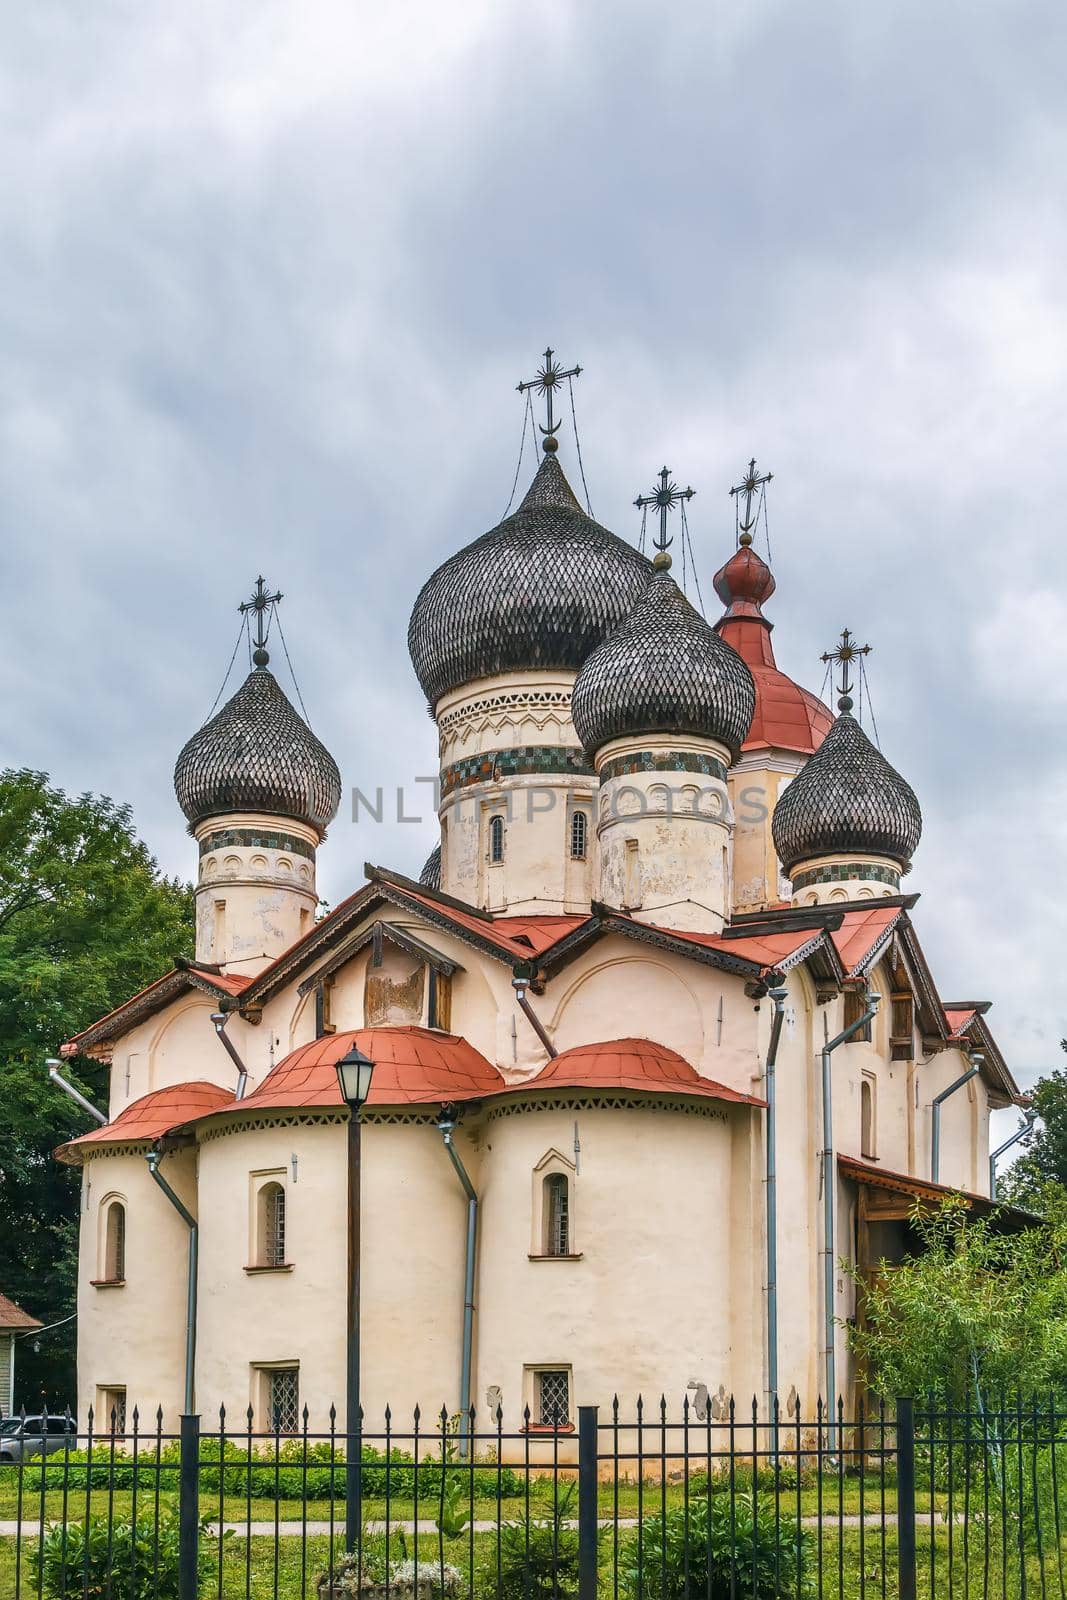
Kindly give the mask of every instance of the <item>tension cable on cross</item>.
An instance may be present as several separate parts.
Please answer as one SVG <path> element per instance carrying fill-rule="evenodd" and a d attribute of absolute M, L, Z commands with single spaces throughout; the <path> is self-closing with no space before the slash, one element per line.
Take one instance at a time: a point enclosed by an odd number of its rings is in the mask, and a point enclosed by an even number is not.
<path fill-rule="evenodd" d="M 858 669 L 862 674 L 864 657 L 873 649 L 868 643 L 859 647 L 849 629 L 845 628 L 835 649 L 822 655 L 821 660 L 828 665 L 828 670 L 832 670 L 832 664 L 840 666 L 840 681 L 836 686 L 838 690 L 838 709 L 843 712 L 851 712 L 853 705 L 852 692 L 854 687 L 851 675 L 853 663 L 857 663 Z"/>
<path fill-rule="evenodd" d="M 530 390 L 544 395 L 546 404 L 546 425 L 536 424 L 543 437 L 542 448 L 545 453 L 552 453 L 558 450 L 558 441 L 556 437 L 559 426 L 554 410 L 554 397 L 564 380 L 571 380 L 583 371 L 579 365 L 565 370 L 554 358 L 554 352 L 550 346 L 545 352 L 542 365 L 533 379 L 520 381 L 516 389 L 523 394 Z"/>
<path fill-rule="evenodd" d="M 761 507 L 765 508 L 765 485 L 774 479 L 772 473 L 759 474 L 754 456 L 741 483 L 731 488 L 729 492 L 735 503 L 735 526 L 738 544 L 746 548 L 753 543 L 753 530 L 757 524 Z M 740 512 L 742 496 L 744 500 L 744 514 Z M 756 502 L 755 513 L 752 508 L 754 498 Z"/>
<path fill-rule="evenodd" d="M 659 570 L 668 570 L 672 562 L 668 550 L 674 539 L 668 532 L 668 515 L 675 507 L 692 498 L 696 492 L 690 485 L 681 490 L 671 477 L 671 470 L 664 465 L 659 474 L 660 483 L 649 495 L 638 495 L 633 504 L 646 515 L 649 507 L 657 508 L 659 515 L 659 529 L 654 540 L 657 553 L 652 564 Z"/>

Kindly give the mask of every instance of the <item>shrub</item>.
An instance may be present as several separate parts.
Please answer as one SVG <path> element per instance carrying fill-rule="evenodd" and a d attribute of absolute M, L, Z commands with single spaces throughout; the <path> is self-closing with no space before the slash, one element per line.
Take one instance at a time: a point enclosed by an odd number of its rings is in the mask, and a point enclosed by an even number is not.
<path fill-rule="evenodd" d="M 38 1549 L 31 1552 L 31 1571 L 35 1588 L 50 1600 L 77 1594 L 85 1600 L 96 1600 L 120 1594 L 127 1600 L 177 1600 L 179 1560 L 178 1518 L 170 1511 L 159 1519 L 158 1534 L 153 1520 L 113 1522 L 110 1527 L 106 1518 L 94 1517 L 84 1523 L 50 1524 Z M 200 1545 L 200 1578 L 205 1582 L 214 1561 L 202 1526 Z"/>
<path fill-rule="evenodd" d="M 728 1494 L 721 1494 L 709 1504 L 707 1499 L 691 1500 L 687 1506 L 643 1519 L 639 1536 L 633 1535 L 620 1554 L 620 1582 L 626 1596 L 642 1595 L 647 1600 L 682 1600 L 687 1593 L 703 1594 L 713 1600 L 728 1600 L 741 1592 L 750 1600 L 798 1600 L 811 1592 L 809 1572 L 810 1538 L 784 1517 L 776 1528 L 772 1506 L 755 1504 L 749 1494 L 735 1494 L 732 1504 Z"/>
<path fill-rule="evenodd" d="M 500 1600 L 572 1600 L 577 1593 L 578 1573 L 578 1534 L 566 1522 L 572 1516 L 575 1485 L 569 1484 L 558 1494 L 551 1517 L 534 1519 L 525 1517 L 503 1523 L 500 1530 L 499 1571 L 495 1546 L 483 1562 L 480 1572 L 479 1593 Z"/>

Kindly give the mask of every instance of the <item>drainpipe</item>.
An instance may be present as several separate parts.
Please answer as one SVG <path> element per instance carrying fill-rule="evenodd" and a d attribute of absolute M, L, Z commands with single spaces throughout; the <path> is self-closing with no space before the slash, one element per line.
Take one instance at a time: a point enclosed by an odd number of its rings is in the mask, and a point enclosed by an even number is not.
<path fill-rule="evenodd" d="M 996 1200 L 997 1190 L 996 1168 L 999 1158 L 1018 1142 L 1032 1128 L 1037 1115 L 1036 1111 L 1032 1110 L 1025 1113 L 1024 1121 L 1009 1138 L 992 1152 L 989 1159 L 990 1199 Z"/>
<path fill-rule="evenodd" d="M 836 1181 L 834 1166 L 832 1105 L 831 1054 L 875 1017 L 881 996 L 868 991 L 866 1010 L 859 1018 L 822 1047 L 821 1058 L 823 1133 L 822 1169 L 824 1226 L 824 1344 L 828 1448 L 833 1451 L 835 1443 L 836 1393 L 836 1374 L 834 1292 L 835 1261 L 834 1254 L 834 1201 Z"/>
<path fill-rule="evenodd" d="M 109 1119 L 59 1073 L 60 1061 L 53 1058 L 47 1058 L 45 1063 L 50 1080 L 62 1090 L 85 1112 L 101 1125 L 107 1125 Z"/>
<path fill-rule="evenodd" d="M 461 1457 L 466 1457 L 471 1405 L 471 1375 L 478 1218 L 478 1196 L 452 1138 L 458 1121 L 455 1106 L 447 1105 L 442 1107 L 437 1119 L 437 1126 L 442 1136 L 445 1148 L 467 1197 L 467 1210 L 460 1384 L 461 1422 L 459 1452 Z"/>
<path fill-rule="evenodd" d="M 528 978 L 516 975 L 512 981 L 516 996 L 517 1003 L 544 1047 L 550 1058 L 556 1058 L 558 1052 L 540 1020 L 534 1012 L 527 998 Z"/>
<path fill-rule="evenodd" d="M 211 1017 L 217 1036 L 237 1068 L 238 1074 L 238 1081 L 235 1093 L 235 1100 L 243 1099 L 246 1091 L 248 1074 L 241 1058 L 225 1031 L 229 1018 L 229 1013 L 221 1012 L 212 1012 Z"/>
<path fill-rule="evenodd" d="M 198 1223 L 158 1169 L 162 1152 L 154 1148 L 147 1152 L 146 1159 L 151 1176 L 186 1224 L 189 1232 L 184 1414 L 193 1416 L 195 1397 L 195 1372 L 197 1308 L 198 1246 Z"/>
<path fill-rule="evenodd" d="M 968 1070 L 933 1099 L 932 1106 L 931 1180 L 936 1184 L 939 1180 L 941 1112 L 942 1103 L 966 1084 L 979 1073 L 984 1056 L 976 1051 L 971 1057 L 972 1064 Z"/>
<path fill-rule="evenodd" d="M 765 1090 L 767 1103 L 765 1149 L 766 1169 L 767 1285 L 767 1322 L 769 1404 L 772 1414 L 778 1390 L 777 1230 L 776 1121 L 776 1060 L 783 1023 L 787 990 L 783 987 L 768 990 L 774 1009 L 765 1064 Z"/>

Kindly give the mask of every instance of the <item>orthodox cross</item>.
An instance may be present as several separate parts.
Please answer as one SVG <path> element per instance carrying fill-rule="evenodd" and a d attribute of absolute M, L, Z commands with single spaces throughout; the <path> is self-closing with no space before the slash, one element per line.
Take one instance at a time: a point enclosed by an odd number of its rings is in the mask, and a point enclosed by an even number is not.
<path fill-rule="evenodd" d="M 559 423 L 554 417 L 553 401 L 555 392 L 565 381 L 581 374 L 582 368 L 578 365 L 565 371 L 555 359 L 553 350 L 549 347 L 544 354 L 543 364 L 534 379 L 521 381 L 517 386 L 519 394 L 533 389 L 546 396 L 546 414 L 547 426 L 538 426 L 543 435 L 543 451 L 554 452 L 559 446 L 555 436 Z"/>
<path fill-rule="evenodd" d="M 256 629 L 253 658 L 256 666 L 265 666 L 269 660 L 269 655 L 266 649 L 268 614 L 283 597 L 280 591 L 273 594 L 268 593 L 264 578 L 260 575 L 257 579 L 251 599 L 241 603 L 239 609 L 242 614 L 255 613 Z"/>
<path fill-rule="evenodd" d="M 649 507 L 657 507 L 659 514 L 659 532 L 654 541 L 658 552 L 665 557 L 672 540 L 667 531 L 667 515 L 676 505 L 692 498 L 696 491 L 691 487 L 681 490 L 671 478 L 669 468 L 664 466 L 659 474 L 660 484 L 650 495 L 639 495 L 633 504 L 644 511 Z M 669 557 L 665 564 L 669 565 Z"/>
<path fill-rule="evenodd" d="M 839 643 L 833 651 L 823 654 L 821 659 L 825 664 L 836 663 L 841 666 L 841 681 L 838 687 L 839 694 L 838 707 L 843 711 L 849 711 L 852 707 L 851 691 L 853 686 L 850 675 L 852 663 L 870 653 L 872 647 L 868 644 L 858 646 L 849 629 L 845 628 L 842 632 Z"/>
<path fill-rule="evenodd" d="M 747 546 L 752 544 L 752 535 L 759 509 L 757 504 L 756 516 L 753 516 L 752 503 L 755 496 L 773 477 L 772 472 L 758 475 L 756 461 L 752 457 L 742 483 L 731 488 L 729 492 L 732 498 L 743 494 L 745 502 L 744 518 L 739 522 L 740 544 Z"/>

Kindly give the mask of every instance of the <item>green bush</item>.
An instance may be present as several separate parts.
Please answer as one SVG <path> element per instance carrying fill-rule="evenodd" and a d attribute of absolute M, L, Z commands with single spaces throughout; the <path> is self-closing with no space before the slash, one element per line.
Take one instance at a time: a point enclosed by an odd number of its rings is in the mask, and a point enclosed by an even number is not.
<path fill-rule="evenodd" d="M 633 1534 L 620 1553 L 620 1584 L 626 1596 L 642 1595 L 647 1600 L 681 1600 L 689 1592 L 721 1600 L 743 1593 L 747 1600 L 798 1600 L 812 1592 L 809 1571 L 811 1539 L 784 1517 L 776 1528 L 773 1505 L 754 1504 L 751 1495 L 736 1494 L 731 1505 L 729 1493 L 722 1493 L 709 1504 L 705 1498 L 642 1520 L 640 1536 Z"/>
<path fill-rule="evenodd" d="M 566 1525 L 573 1514 L 574 1484 L 568 1484 L 558 1494 L 551 1517 L 537 1519 L 524 1517 L 503 1523 L 500 1530 L 499 1571 L 495 1546 L 483 1560 L 479 1574 L 478 1594 L 498 1600 L 575 1600 L 578 1582 L 578 1536 L 576 1530 Z"/>
<path fill-rule="evenodd" d="M 35 1591 L 52 1600 L 76 1594 L 87 1600 L 98 1600 L 120 1594 L 127 1600 L 177 1600 L 179 1559 L 178 1518 L 170 1512 L 160 1518 L 158 1531 L 153 1520 L 108 1522 L 106 1518 L 94 1517 L 87 1523 L 50 1524 L 39 1548 L 31 1552 L 31 1572 Z M 202 1527 L 200 1546 L 200 1579 L 206 1581 L 214 1559 Z"/>

